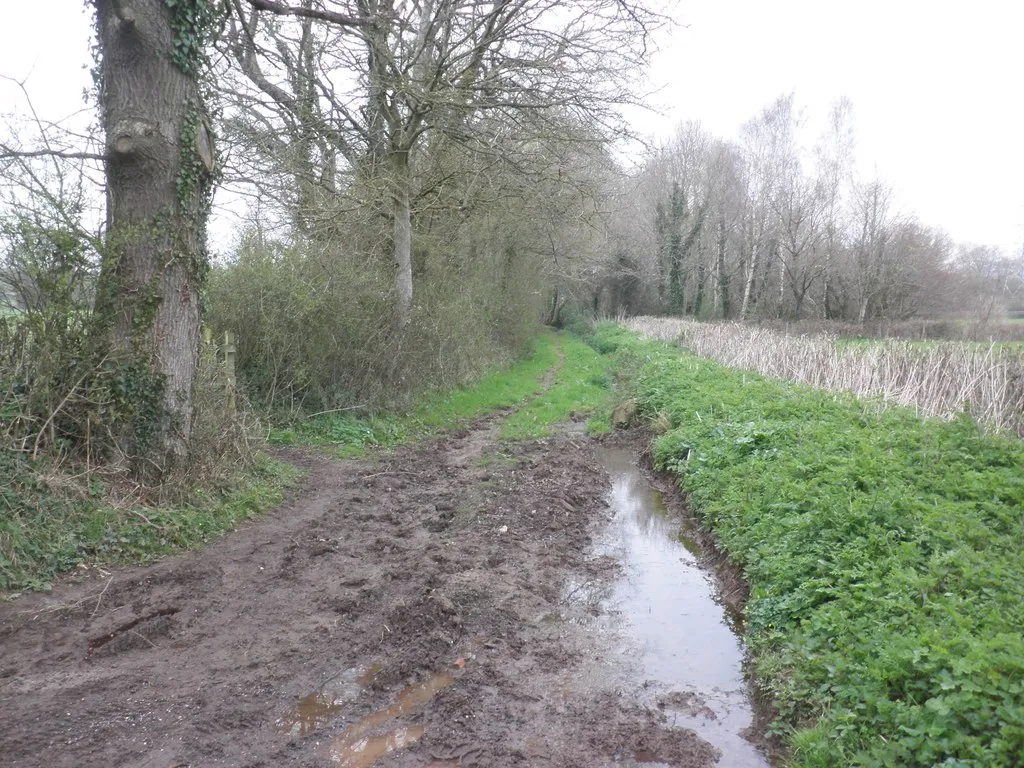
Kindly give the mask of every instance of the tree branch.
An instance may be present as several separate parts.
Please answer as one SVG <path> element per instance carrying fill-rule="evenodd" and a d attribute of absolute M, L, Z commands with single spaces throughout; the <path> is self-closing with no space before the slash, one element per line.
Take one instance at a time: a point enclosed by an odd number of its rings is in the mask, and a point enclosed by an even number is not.
<path fill-rule="evenodd" d="M 365 26 L 368 21 L 340 13 L 327 10 L 291 6 L 272 0 L 246 0 L 256 10 L 264 11 L 281 16 L 292 16 L 317 20 L 340 26 L 353 27 Z"/>
<path fill-rule="evenodd" d="M 53 157 L 65 159 L 106 160 L 109 155 L 90 152 L 65 152 L 57 150 L 46 149 L 34 150 L 17 150 L 12 148 L 5 144 L 0 143 L 0 159 L 40 157 Z"/>

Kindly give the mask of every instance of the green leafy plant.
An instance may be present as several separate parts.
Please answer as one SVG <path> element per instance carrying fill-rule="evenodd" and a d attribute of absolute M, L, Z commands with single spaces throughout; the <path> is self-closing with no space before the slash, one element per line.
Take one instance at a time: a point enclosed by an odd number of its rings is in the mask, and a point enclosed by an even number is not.
<path fill-rule="evenodd" d="M 746 631 L 759 683 L 778 711 L 775 730 L 789 741 L 793 766 L 1017 766 L 1024 755 L 1024 583 L 1024 445 L 1017 439 L 987 435 L 966 415 L 951 421 L 923 419 L 904 407 L 881 411 L 850 396 L 777 381 L 730 369 L 659 342 L 624 339 L 620 331 L 598 329 L 598 336 L 616 339 L 621 374 L 629 379 L 643 410 L 669 414 L 675 428 L 655 442 L 656 465 L 676 475 L 696 514 L 711 528 L 750 582 Z"/>

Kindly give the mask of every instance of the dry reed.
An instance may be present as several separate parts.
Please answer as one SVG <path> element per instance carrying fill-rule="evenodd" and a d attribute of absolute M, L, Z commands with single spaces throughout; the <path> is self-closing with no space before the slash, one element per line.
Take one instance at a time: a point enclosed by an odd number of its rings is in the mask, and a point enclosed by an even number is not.
<path fill-rule="evenodd" d="M 882 403 L 913 407 L 923 415 L 952 418 L 966 410 L 980 424 L 1024 437 L 1024 352 L 996 344 L 983 345 L 959 342 L 941 342 L 925 345 L 896 340 L 860 345 L 837 345 L 835 337 L 824 335 L 794 336 L 772 330 L 733 323 L 706 323 L 672 318 L 638 317 L 622 321 L 625 327 L 649 338 L 679 343 L 683 348 L 731 367 L 756 371 L 766 376 L 803 383 L 818 388 L 849 391 L 860 397 L 879 398 Z"/>

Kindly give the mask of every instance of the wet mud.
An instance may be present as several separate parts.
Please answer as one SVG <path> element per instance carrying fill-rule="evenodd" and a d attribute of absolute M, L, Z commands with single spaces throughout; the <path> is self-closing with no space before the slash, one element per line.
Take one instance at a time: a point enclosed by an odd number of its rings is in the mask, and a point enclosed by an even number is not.
<path fill-rule="evenodd" d="M 287 454 L 310 470 L 307 479 L 286 504 L 201 551 L 57 588 L 0 606 L 0 762 L 5 766 L 133 766 L 155 768 L 194 766 L 674 766 L 751 765 L 736 733 L 748 719 L 736 676 L 742 653 L 702 577 L 679 569 L 700 586 L 711 607 L 646 605 L 634 592 L 638 563 L 620 502 L 623 470 L 632 460 L 574 434 L 511 446 L 498 441 L 500 422 L 495 418 L 441 438 L 366 460 L 338 462 L 310 454 Z M 688 565 L 672 521 L 654 514 L 644 525 L 657 535 L 657 569 Z M 688 635 L 717 626 L 698 646 L 660 642 L 683 622 Z M 692 676 L 713 663 L 725 676 Z M 642 478 L 628 481 L 642 495 Z M 658 590 L 690 589 L 676 582 Z"/>

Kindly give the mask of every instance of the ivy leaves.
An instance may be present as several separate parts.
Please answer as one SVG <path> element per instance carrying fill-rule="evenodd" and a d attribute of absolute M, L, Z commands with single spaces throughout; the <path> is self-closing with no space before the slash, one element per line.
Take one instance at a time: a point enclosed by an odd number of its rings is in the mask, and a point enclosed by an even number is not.
<path fill-rule="evenodd" d="M 176 66 L 184 73 L 192 77 L 198 77 L 208 66 L 209 62 L 206 53 L 207 44 L 211 41 L 217 30 L 222 17 L 219 5 L 211 0 L 164 0 L 164 4 L 171 12 L 171 27 L 174 34 L 172 58 Z"/>

